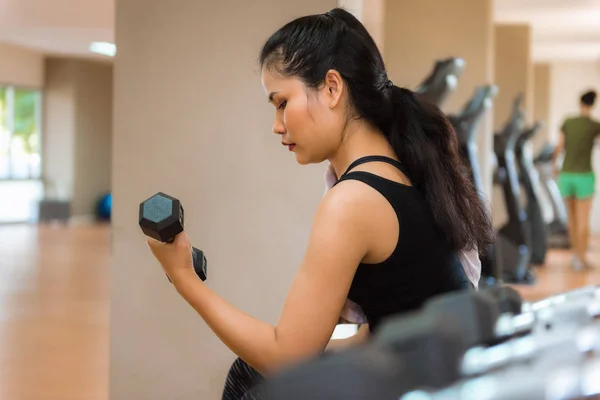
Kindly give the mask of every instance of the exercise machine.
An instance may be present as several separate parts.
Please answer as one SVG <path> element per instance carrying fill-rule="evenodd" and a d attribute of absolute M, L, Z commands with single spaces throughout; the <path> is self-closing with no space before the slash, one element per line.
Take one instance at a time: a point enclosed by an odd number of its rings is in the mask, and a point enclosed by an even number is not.
<path fill-rule="evenodd" d="M 552 218 L 548 225 L 548 243 L 550 248 L 570 248 L 570 243 L 568 229 L 568 216 L 565 203 L 560 193 L 554 174 L 553 154 L 555 149 L 553 145 L 547 143 L 540 151 L 535 158 L 534 163 L 539 173 L 541 183 L 543 189 L 546 193 L 552 208 Z"/>
<path fill-rule="evenodd" d="M 537 122 L 530 127 L 524 129 L 517 139 L 515 146 L 516 161 L 519 171 L 519 176 L 525 192 L 527 202 L 526 206 L 528 238 L 528 242 L 531 252 L 531 263 L 535 265 L 542 265 L 545 263 L 548 246 L 548 234 L 541 203 L 541 199 L 543 195 L 538 172 L 534 164 L 533 155 L 531 147 L 531 140 L 540 129 L 542 124 Z"/>
<path fill-rule="evenodd" d="M 515 156 L 515 146 L 518 138 L 523 131 L 524 123 L 524 114 L 520 107 L 524 99 L 520 93 L 514 100 L 511 115 L 502 130 L 494 135 L 494 150 L 497 160 L 497 168 L 496 179 L 502 186 L 508 217 L 507 223 L 498 230 L 494 249 L 496 260 L 500 265 L 504 281 L 508 283 L 533 283 L 535 279 L 534 274 L 530 267 L 531 252 L 528 245 L 527 214 L 521 203 L 521 192 L 519 178 Z"/>
<path fill-rule="evenodd" d="M 332 399 L 357 400 L 370 399 L 433 400 L 500 399 L 534 400 L 599 398 L 600 388 L 597 378 L 600 372 L 600 289 L 594 285 L 533 302 L 525 302 L 513 288 L 501 286 L 475 292 L 467 291 L 444 294 L 430 300 L 417 310 L 388 318 L 365 344 L 298 363 L 272 376 L 259 386 L 255 392 L 259 398 L 267 400 Z"/>
<path fill-rule="evenodd" d="M 451 93 L 455 91 L 459 77 L 463 72 L 465 65 L 464 59 L 456 57 L 451 58 L 436 60 L 433 70 L 415 90 L 419 95 L 420 98 L 441 108 Z"/>
<path fill-rule="evenodd" d="M 484 196 L 485 191 L 483 186 L 478 158 L 478 148 L 476 140 L 476 136 L 479 127 L 479 123 L 486 112 L 491 108 L 493 100 L 498 92 L 497 86 L 489 85 L 477 87 L 471 101 L 468 101 L 459 114 L 448 116 L 457 136 L 460 154 L 463 160 L 469 168 L 472 180 L 476 189 L 480 195 L 482 202 L 485 201 Z M 493 285 L 499 283 L 502 278 L 499 268 L 499 264 L 495 262 L 494 256 L 494 245 L 489 245 L 485 256 L 480 256 L 481 266 L 481 277 L 480 282 L 481 286 Z"/>

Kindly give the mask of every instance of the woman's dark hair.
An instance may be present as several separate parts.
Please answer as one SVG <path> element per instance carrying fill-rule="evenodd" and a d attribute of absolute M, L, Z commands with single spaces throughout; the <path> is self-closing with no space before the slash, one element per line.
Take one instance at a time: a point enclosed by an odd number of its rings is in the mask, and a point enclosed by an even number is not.
<path fill-rule="evenodd" d="M 595 102 L 597 96 L 596 92 L 592 90 L 587 92 L 582 95 L 580 99 L 583 104 L 587 106 L 593 106 Z"/>
<path fill-rule="evenodd" d="M 291 76 L 298 77 L 307 87 L 316 88 L 323 83 L 327 72 L 331 69 L 338 71 L 348 87 L 350 105 L 355 114 L 351 117 L 365 120 L 382 131 L 389 141 L 403 165 L 413 185 L 423 195 L 431 210 L 440 231 L 447 239 L 448 244 L 453 250 L 472 249 L 476 245 L 482 253 L 493 239 L 490 219 L 459 155 L 457 138 L 450 123 L 438 108 L 421 100 L 410 90 L 392 85 L 388 78 L 383 60 L 375 42 L 362 24 L 350 13 L 340 8 L 336 8 L 324 14 L 305 16 L 289 22 L 270 37 L 261 50 L 259 59 L 261 67 L 269 69 L 287 77 Z"/>

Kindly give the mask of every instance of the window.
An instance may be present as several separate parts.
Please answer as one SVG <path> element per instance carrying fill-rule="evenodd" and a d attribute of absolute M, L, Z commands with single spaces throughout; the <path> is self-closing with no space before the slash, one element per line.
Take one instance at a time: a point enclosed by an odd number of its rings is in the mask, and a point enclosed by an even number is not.
<path fill-rule="evenodd" d="M 11 86 L 0 86 L 0 180 L 16 180 L 39 179 L 41 174 L 41 150 L 40 146 L 41 136 L 40 132 L 41 98 L 41 91 Z"/>

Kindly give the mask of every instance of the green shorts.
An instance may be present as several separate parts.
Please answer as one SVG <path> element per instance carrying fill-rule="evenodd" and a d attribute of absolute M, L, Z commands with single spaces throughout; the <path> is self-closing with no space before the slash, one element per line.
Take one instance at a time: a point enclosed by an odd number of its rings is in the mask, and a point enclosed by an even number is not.
<path fill-rule="evenodd" d="M 586 199 L 592 197 L 595 191 L 595 176 L 594 172 L 584 173 L 569 173 L 561 172 L 558 179 L 558 186 L 562 197 L 567 198 L 574 197 L 578 199 Z"/>

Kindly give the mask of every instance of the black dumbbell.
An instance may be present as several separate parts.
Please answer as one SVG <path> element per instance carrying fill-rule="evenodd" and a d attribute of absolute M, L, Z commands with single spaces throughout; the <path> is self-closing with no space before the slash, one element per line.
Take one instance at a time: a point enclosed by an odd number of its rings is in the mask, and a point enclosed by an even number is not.
<path fill-rule="evenodd" d="M 361 345 L 301 362 L 273 375 L 256 388 L 256 397 L 267 400 L 342 399 L 346 400 L 383 399 L 395 400 L 404 393 L 419 388 L 440 389 L 452 384 L 461 378 L 461 344 L 463 328 L 457 321 L 450 317 L 417 311 L 391 317 L 382 322 L 380 327 L 375 331 L 372 339 Z"/>
<path fill-rule="evenodd" d="M 523 337 L 489 348 L 473 348 L 466 353 L 462 364 L 465 378 L 440 391 L 432 391 L 428 389 L 406 393 L 400 400 L 418 399 L 423 400 L 458 400 L 479 398 L 494 399 L 572 399 L 597 398 L 600 393 L 596 383 L 600 368 L 597 349 L 600 345 L 600 324 L 594 322 L 574 330 L 567 328 L 558 330 L 551 334 L 541 337 Z"/>
<path fill-rule="evenodd" d="M 451 314 L 447 315 L 430 312 L 426 310 L 418 310 L 413 312 L 400 314 L 385 319 L 373 336 L 371 341 L 373 345 L 389 352 L 406 364 L 410 366 L 407 371 L 403 373 L 401 378 L 405 386 L 414 388 L 423 386 L 442 388 L 461 378 L 461 361 L 466 349 L 464 338 L 465 331 L 469 329 Z"/>
<path fill-rule="evenodd" d="M 142 202 L 139 207 L 139 224 L 143 232 L 150 237 L 165 243 L 172 243 L 177 235 L 184 231 L 184 211 L 180 201 L 173 197 L 161 192 L 159 192 Z M 194 270 L 201 280 L 206 280 L 207 276 L 207 262 L 204 253 L 198 249 L 192 246 L 192 254 Z"/>
<path fill-rule="evenodd" d="M 434 297 L 426 302 L 423 307 L 425 313 L 450 316 L 459 321 L 463 328 L 462 343 L 461 347 L 463 351 L 475 345 L 490 345 L 495 344 L 496 339 L 495 330 L 496 323 L 500 315 L 498 303 L 491 294 L 480 291 L 476 292 L 472 291 L 458 291 L 460 292 L 449 293 Z"/>
<path fill-rule="evenodd" d="M 457 394 L 477 390 L 475 398 L 486 388 L 484 382 L 472 381 L 471 387 L 461 386 L 467 380 L 498 369 L 499 378 L 509 373 L 514 365 L 521 374 L 510 374 L 512 379 L 500 379 L 496 382 L 508 395 L 494 398 L 513 398 L 510 394 L 520 390 L 515 384 L 515 378 L 526 376 L 528 369 L 534 366 L 543 374 L 546 365 L 559 366 L 561 362 L 574 362 L 582 357 L 582 350 L 572 350 L 578 345 L 591 343 L 589 333 L 573 338 L 574 329 L 567 327 L 550 335 L 537 337 L 498 336 L 494 329 L 500 316 L 520 315 L 522 300 L 514 289 L 504 286 L 490 291 L 448 293 L 431 300 L 419 310 L 386 318 L 377 329 L 370 340 L 361 346 L 301 363 L 275 375 L 260 387 L 265 400 L 328 399 L 341 398 L 350 400 L 359 399 L 443 399 L 447 388 L 457 385 Z M 429 397 L 434 394 L 426 392 L 442 390 L 439 397 Z M 595 328 L 599 333 L 596 343 L 600 343 L 600 332 L 597 324 Z M 540 398 L 525 395 L 517 398 Z M 448 398 L 466 399 L 461 396 Z M 502 344 L 487 347 L 496 342 Z M 469 347 L 474 344 L 484 347 Z"/>
<path fill-rule="evenodd" d="M 509 333 L 504 330 L 499 331 L 499 323 L 506 324 L 506 320 L 511 320 L 515 316 L 520 315 L 523 305 L 523 300 L 516 290 L 508 286 L 496 286 L 477 291 L 460 291 L 437 296 L 427 301 L 423 307 L 425 312 L 445 315 L 449 315 L 458 320 L 464 328 L 463 341 L 463 349 L 465 350 L 473 346 L 490 346 L 507 340 L 515 336 L 528 333 L 527 329 L 521 333 L 521 330 Z"/>
<path fill-rule="evenodd" d="M 499 309 L 501 314 L 509 313 L 514 315 L 521 314 L 523 305 L 523 300 L 520 294 L 514 289 L 508 286 L 501 285 L 499 286 L 493 286 L 483 289 L 482 291 L 491 295 L 496 299 Z"/>

